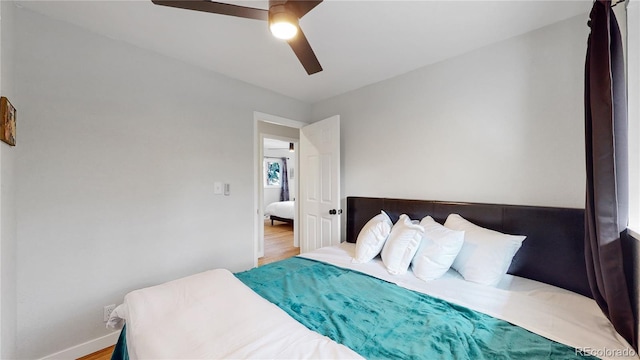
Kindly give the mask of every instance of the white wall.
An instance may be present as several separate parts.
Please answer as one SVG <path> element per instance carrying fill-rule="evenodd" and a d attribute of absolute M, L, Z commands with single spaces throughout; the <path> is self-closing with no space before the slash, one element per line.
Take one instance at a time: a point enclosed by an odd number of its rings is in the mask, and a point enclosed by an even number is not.
<path fill-rule="evenodd" d="M 14 180 L 15 174 L 15 161 L 16 148 L 0 141 L 0 295 L 0 359 L 10 359 L 16 357 L 17 294 L 16 285 L 16 240 L 17 236 L 16 224 L 15 197 L 16 185 Z M 21 104 L 14 96 L 13 65 L 13 12 L 14 6 L 12 1 L 1 1 L 0 9 L 0 93 L 8 98 L 18 110 L 18 136 L 20 129 L 20 114 Z M 17 144 L 21 143 L 18 139 Z"/>
<path fill-rule="evenodd" d="M 583 74 L 588 30 L 585 14 L 400 76 L 312 105 L 312 115 L 315 121 L 334 114 L 341 114 L 343 196 L 371 196 L 576 207 L 584 207 L 584 159 Z"/>
<path fill-rule="evenodd" d="M 15 86 L 19 117 L 16 167 L 18 236 L 18 356 L 25 358 L 37 358 L 106 334 L 102 320 L 102 305 L 121 302 L 125 292 L 215 267 L 226 267 L 234 271 L 250 268 L 254 262 L 253 217 L 253 147 L 254 110 L 304 121 L 310 119 L 310 106 L 259 88 L 187 65 L 22 9 L 16 9 L 15 40 Z M 231 183 L 231 197 L 213 195 L 214 180 Z"/>
<path fill-rule="evenodd" d="M 627 33 L 628 39 L 627 54 L 628 58 L 627 65 L 628 84 L 629 116 L 629 139 L 630 183 L 629 192 L 630 198 L 629 225 L 640 232 L 640 80 L 640 40 L 640 1 L 635 0 L 628 3 L 628 29 Z"/>
<path fill-rule="evenodd" d="M 629 113 L 629 158 L 630 182 L 629 193 L 630 197 L 629 226 L 636 230 L 632 233 L 636 239 L 634 257 L 634 275 L 636 282 L 636 291 L 633 295 L 636 302 L 636 314 L 640 313 L 640 265 L 640 219 L 640 81 L 637 81 L 640 77 L 640 5 L 638 0 L 627 2 L 627 42 L 627 62 Z M 640 334 L 638 334 L 638 343 L 640 343 Z M 640 328 L 640 318 L 637 326 Z"/>

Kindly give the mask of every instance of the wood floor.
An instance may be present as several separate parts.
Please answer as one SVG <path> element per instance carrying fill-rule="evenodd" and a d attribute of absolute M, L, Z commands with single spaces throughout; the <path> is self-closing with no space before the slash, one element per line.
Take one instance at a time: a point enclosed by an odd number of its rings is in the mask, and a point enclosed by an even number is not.
<path fill-rule="evenodd" d="M 265 250 L 265 256 L 257 260 L 259 266 L 288 258 L 299 254 L 299 248 L 293 247 L 293 228 L 292 224 L 275 221 L 273 226 L 271 226 L 270 220 L 265 220 L 264 226 Z M 114 347 L 112 346 L 83 357 L 77 360 L 110 360 Z"/>
<path fill-rule="evenodd" d="M 91 354 L 85 356 L 78 359 L 79 360 L 109 360 L 111 359 L 111 355 L 113 351 L 115 346 L 111 346 L 111 347 L 106 348 Z"/>
<path fill-rule="evenodd" d="M 291 224 L 275 221 L 273 226 L 271 226 L 270 220 L 265 220 L 264 227 L 264 257 L 258 259 L 258 266 L 261 266 L 270 263 L 288 258 L 299 254 L 299 248 L 293 246 L 293 225 Z"/>

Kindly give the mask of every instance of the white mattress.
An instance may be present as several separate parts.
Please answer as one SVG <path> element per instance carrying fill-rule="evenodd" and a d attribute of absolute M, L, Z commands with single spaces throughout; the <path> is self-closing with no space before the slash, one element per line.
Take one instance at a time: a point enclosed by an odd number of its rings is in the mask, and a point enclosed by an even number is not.
<path fill-rule="evenodd" d="M 261 297 L 226 270 L 219 268 L 155 286 L 131 292 L 125 296 L 125 303 L 116 308 L 109 323 L 122 325 L 121 319 L 126 320 L 127 330 L 126 334 L 128 355 L 132 359 L 301 359 L 362 359 L 358 354 L 326 337 L 310 330 L 292 318 L 284 311 Z"/>
<path fill-rule="evenodd" d="M 398 285 L 405 288 L 443 299 L 512 323 L 550 339 L 570 346 L 603 359 L 638 358 L 631 347 L 614 329 L 612 325 L 592 299 L 566 290 L 536 281 L 510 275 L 506 275 L 495 288 L 465 281 L 458 273 L 451 269 L 441 278 L 428 282 L 418 279 L 410 270 L 404 275 L 390 275 L 378 257 L 369 263 L 359 264 L 351 262 L 355 249 L 355 244 L 343 243 L 337 246 L 321 248 L 313 252 L 302 254 L 301 257 L 317 260 L 345 268 L 355 270 Z"/>
<path fill-rule="evenodd" d="M 295 209 L 295 201 L 282 201 L 280 202 L 275 202 L 268 205 L 265 210 L 265 215 L 272 215 L 288 219 L 294 219 L 295 212 L 294 207 Z"/>

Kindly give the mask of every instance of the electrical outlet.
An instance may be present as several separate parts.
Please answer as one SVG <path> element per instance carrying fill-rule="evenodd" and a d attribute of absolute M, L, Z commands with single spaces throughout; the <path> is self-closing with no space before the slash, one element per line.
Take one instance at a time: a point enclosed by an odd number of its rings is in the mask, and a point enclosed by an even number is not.
<path fill-rule="evenodd" d="M 103 321 L 106 322 L 108 321 L 111 314 L 115 308 L 116 306 L 115 304 L 112 304 L 104 306 L 103 311 Z"/>

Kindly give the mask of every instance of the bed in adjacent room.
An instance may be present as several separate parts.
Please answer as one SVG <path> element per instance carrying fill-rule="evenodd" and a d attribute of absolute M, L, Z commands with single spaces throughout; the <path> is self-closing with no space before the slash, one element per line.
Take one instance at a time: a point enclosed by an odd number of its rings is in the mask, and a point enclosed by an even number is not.
<path fill-rule="evenodd" d="M 274 220 L 293 224 L 295 216 L 295 201 L 280 201 L 278 202 L 274 202 L 268 205 L 265 210 L 264 214 L 270 218 L 272 227 L 274 224 Z"/>
<path fill-rule="evenodd" d="M 111 324 L 126 322 L 114 358 L 377 358 L 468 358 L 475 359 L 512 358 L 533 359 L 638 358 L 628 344 L 620 337 L 589 295 L 583 255 L 583 210 L 575 209 L 351 197 L 347 201 L 347 242 L 236 274 L 221 269 L 213 270 L 127 294 L 124 304 L 115 309 Z M 439 275 L 413 264 L 402 273 L 389 265 L 403 262 L 404 250 L 393 256 L 393 248 L 379 256 L 361 240 L 367 234 L 378 237 L 382 228 L 394 233 L 404 221 L 404 236 L 388 234 L 385 244 L 408 244 L 427 233 L 426 229 L 465 240 L 451 259 L 459 272 L 435 257 L 430 247 L 418 246 L 412 257 L 421 256 L 437 265 Z M 480 245 L 472 240 L 478 234 L 519 246 L 510 249 L 508 275 L 486 272 L 504 259 L 482 257 L 482 270 L 474 269 L 474 260 Z M 463 219 L 496 234 L 468 226 L 463 232 L 454 227 Z M 490 255 L 501 251 L 492 242 Z M 375 218 L 389 217 L 371 225 Z M 450 229 L 443 229 L 442 223 L 449 224 Z"/>

